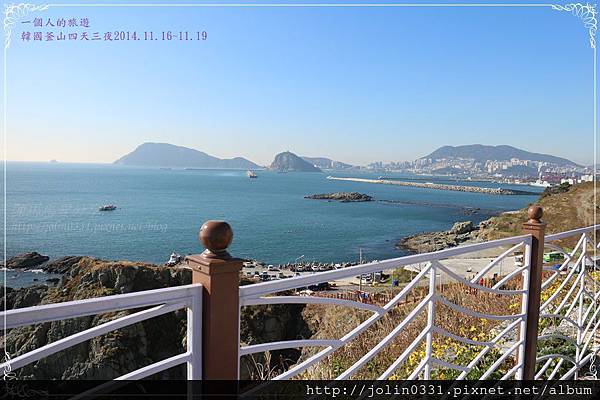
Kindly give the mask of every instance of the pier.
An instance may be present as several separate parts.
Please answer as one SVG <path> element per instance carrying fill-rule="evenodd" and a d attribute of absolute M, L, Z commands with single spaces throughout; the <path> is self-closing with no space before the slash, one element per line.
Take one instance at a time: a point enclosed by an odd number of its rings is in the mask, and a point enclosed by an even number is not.
<path fill-rule="evenodd" d="M 367 183 L 392 185 L 413 187 L 440 190 L 444 190 L 464 192 L 468 192 L 497 195 L 539 195 L 539 193 L 518 190 L 498 188 L 493 188 L 470 186 L 446 184 L 426 183 L 380 179 L 355 178 L 351 177 L 347 178 L 329 176 L 326 178 L 332 180 L 349 181 Z"/>

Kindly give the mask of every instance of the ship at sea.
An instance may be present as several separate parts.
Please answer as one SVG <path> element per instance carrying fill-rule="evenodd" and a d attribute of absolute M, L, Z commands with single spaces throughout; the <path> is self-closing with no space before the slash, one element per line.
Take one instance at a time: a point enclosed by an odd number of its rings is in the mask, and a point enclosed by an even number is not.
<path fill-rule="evenodd" d="M 542 174 L 540 171 L 540 173 L 537 180 L 534 182 L 529 183 L 529 186 L 540 187 L 544 187 L 544 188 L 552 186 L 550 183 L 542 179 Z"/>
<path fill-rule="evenodd" d="M 252 172 L 254 171 L 248 170 L 246 173 L 247 177 L 250 178 L 257 178 L 257 177 L 256 173 Z"/>

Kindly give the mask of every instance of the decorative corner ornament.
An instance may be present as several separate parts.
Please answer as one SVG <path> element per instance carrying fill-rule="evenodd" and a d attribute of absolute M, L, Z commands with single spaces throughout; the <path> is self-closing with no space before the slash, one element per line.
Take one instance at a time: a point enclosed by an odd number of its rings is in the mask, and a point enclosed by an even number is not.
<path fill-rule="evenodd" d="M 6 4 L 4 10 L 4 24 L 5 46 L 7 50 L 11 43 L 12 31 L 17 22 L 24 16 L 31 12 L 47 10 L 50 6 L 49 4 L 43 5 L 37 5 L 25 3 L 18 4 Z"/>
<path fill-rule="evenodd" d="M 590 45 L 592 49 L 596 49 L 596 33 L 597 31 L 596 4 L 591 4 L 587 3 L 584 5 L 580 3 L 570 3 L 572 4 L 560 5 L 551 5 L 552 9 L 560 11 L 564 11 L 571 12 L 575 16 L 581 19 L 584 25 L 588 29 L 589 35 Z"/>
<path fill-rule="evenodd" d="M 5 350 L 4 352 L 5 358 L 5 365 L 3 368 L 3 376 L 2 378 L 4 381 L 9 380 L 17 379 L 16 375 L 15 374 L 12 370 L 10 363 L 11 357 L 9 353 Z"/>

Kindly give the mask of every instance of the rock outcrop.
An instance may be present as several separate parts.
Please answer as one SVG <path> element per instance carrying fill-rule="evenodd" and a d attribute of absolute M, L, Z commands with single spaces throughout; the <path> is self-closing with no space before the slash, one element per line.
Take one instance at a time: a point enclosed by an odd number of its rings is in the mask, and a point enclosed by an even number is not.
<path fill-rule="evenodd" d="M 186 311 L 182 309 L 108 333 L 39 360 L 15 371 L 16 376 L 21 379 L 111 379 L 185 351 L 186 343 Z M 55 287 L 40 286 L 28 287 L 17 290 L 6 288 L 6 309 L 18 308 L 154 289 L 177 286 L 191 283 L 191 271 L 186 268 L 177 268 L 127 261 L 106 261 L 85 257 L 65 257 L 53 263 L 52 272 L 63 272 L 61 282 Z M 301 314 L 304 305 L 275 305 L 262 307 L 246 307 L 241 310 L 241 341 L 250 344 L 311 337 Z M 52 322 L 12 329 L 6 333 L 6 342 L 0 338 L 0 352 L 5 350 L 13 357 L 68 336 L 140 310 L 128 310 Z M 284 359 L 287 364 L 295 362 L 299 356 L 298 350 L 272 351 L 269 368 L 273 368 Z M 154 375 L 154 379 L 185 379 L 185 365 Z M 265 362 L 260 354 L 254 361 L 243 360 L 242 377 L 249 377 L 258 364 Z M 0 303 L 4 310 L 4 295 Z"/>
<path fill-rule="evenodd" d="M 421 233 L 404 238 L 397 243 L 396 247 L 418 253 L 431 252 L 457 246 L 466 242 L 475 240 L 479 227 L 475 227 L 471 221 L 456 222 L 451 229 L 447 231 Z"/>
<path fill-rule="evenodd" d="M 52 261 L 45 264 L 42 268 L 45 272 L 49 273 L 64 274 L 69 272 L 71 268 L 79 262 L 84 256 L 65 256 Z"/>
<path fill-rule="evenodd" d="M 41 265 L 49 260 L 49 256 L 42 255 L 36 252 L 29 252 L 27 253 L 22 253 L 10 258 L 6 262 L 6 268 L 11 269 L 23 269 L 35 267 Z"/>
<path fill-rule="evenodd" d="M 182 352 L 185 344 L 185 309 L 174 312 L 114 331 L 39 360 L 15 371 L 18 377 L 24 379 L 110 379 Z M 146 264 L 122 261 L 112 262 L 83 257 L 72 266 L 56 288 L 30 287 L 17 290 L 7 290 L 7 309 L 53 303 L 174 286 L 190 283 L 192 274 L 186 269 L 173 269 Z M 132 310 L 83 317 L 40 324 L 13 329 L 7 333 L 5 350 L 14 357 L 65 337 L 136 311 Z M 161 373 L 156 376 L 165 379 L 185 378 L 183 366 Z"/>
<path fill-rule="evenodd" d="M 325 200 L 333 200 L 343 202 L 366 202 L 373 201 L 372 197 L 368 195 L 356 192 L 335 192 L 337 193 L 321 194 L 317 194 L 313 195 L 305 196 L 306 199 Z"/>
<path fill-rule="evenodd" d="M 321 172 L 321 170 L 303 159 L 295 154 L 288 151 L 277 154 L 274 159 L 269 168 L 281 172 L 290 172 L 294 171 L 299 172 Z"/>
<path fill-rule="evenodd" d="M 17 308 L 29 307 L 40 304 L 41 300 L 49 288 L 45 285 L 39 285 L 27 287 L 17 290 L 7 287 L 0 286 L 0 310 L 4 311 L 5 310 Z M 6 297 L 6 306 L 4 301 Z"/>

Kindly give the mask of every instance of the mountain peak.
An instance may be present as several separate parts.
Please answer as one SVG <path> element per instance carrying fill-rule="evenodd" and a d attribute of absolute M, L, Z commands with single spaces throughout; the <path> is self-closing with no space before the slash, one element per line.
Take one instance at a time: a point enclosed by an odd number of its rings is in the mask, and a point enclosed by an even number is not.
<path fill-rule="evenodd" d="M 507 145 L 492 145 L 472 144 L 474 145 L 446 146 L 442 146 L 430 154 L 421 158 L 427 159 L 462 158 L 473 159 L 479 162 L 483 162 L 490 160 L 506 161 L 515 158 L 523 160 L 528 160 L 551 163 L 559 165 L 572 166 L 578 166 L 577 164 L 567 159 L 546 154 L 530 152 Z"/>
<path fill-rule="evenodd" d="M 286 151 L 276 155 L 273 162 L 271 163 L 270 168 L 271 169 L 279 171 L 291 171 L 314 172 L 321 172 L 321 170 L 290 151 Z"/>
<path fill-rule="evenodd" d="M 190 168 L 190 167 L 201 168 L 249 169 L 261 168 L 258 165 L 242 157 L 237 157 L 230 159 L 220 159 L 198 150 L 166 143 L 145 142 L 138 146 L 130 153 L 116 160 L 113 164 L 136 166 L 161 167 Z"/>

